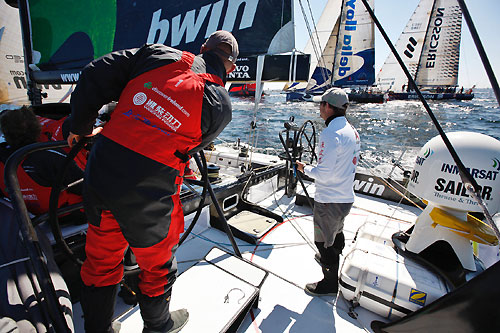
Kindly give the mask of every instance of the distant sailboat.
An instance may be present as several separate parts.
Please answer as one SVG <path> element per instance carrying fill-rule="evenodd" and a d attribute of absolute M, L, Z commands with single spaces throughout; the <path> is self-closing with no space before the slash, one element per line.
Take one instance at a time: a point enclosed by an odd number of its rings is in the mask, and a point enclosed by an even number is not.
<path fill-rule="evenodd" d="M 473 98 L 472 88 L 465 91 L 463 89 L 457 90 L 462 19 L 462 12 L 456 0 L 421 0 L 399 38 L 395 46 L 407 68 L 426 99 L 440 100 L 445 99 L 468 100 Z M 408 84 L 408 80 L 391 52 L 386 60 L 377 77 L 377 85 L 382 89 L 388 91 L 389 99 L 418 99 L 417 95 Z"/>
<path fill-rule="evenodd" d="M 351 101 L 364 102 L 384 102 L 384 95 L 367 89 L 372 86 L 375 81 L 374 65 L 375 61 L 374 34 L 374 24 L 362 2 L 334 0 L 330 0 L 319 20 L 315 34 L 320 44 L 324 46 L 313 73 L 307 84 L 294 82 L 286 88 L 286 97 L 288 101 L 310 100 L 313 95 L 320 95 L 331 86 L 350 88 L 349 97 Z M 316 44 L 314 35 L 306 47 L 306 52 L 313 52 Z M 368 1 L 373 8 L 373 0 Z M 329 33 L 329 37 L 325 38 L 325 32 Z"/>
<path fill-rule="evenodd" d="M 256 89 L 256 83 L 231 83 L 231 84 L 228 90 L 230 96 L 237 97 L 255 97 Z"/>

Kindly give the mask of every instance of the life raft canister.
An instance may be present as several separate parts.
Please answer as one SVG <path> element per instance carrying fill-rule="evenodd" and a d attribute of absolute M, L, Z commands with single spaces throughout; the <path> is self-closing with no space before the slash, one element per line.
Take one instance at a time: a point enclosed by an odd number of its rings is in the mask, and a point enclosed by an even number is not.
<path fill-rule="evenodd" d="M 201 115 L 205 82 L 209 81 L 223 86 L 222 80 L 217 76 L 205 73 L 197 74 L 191 70 L 195 56 L 188 52 L 183 52 L 180 60 L 147 72 L 140 75 L 129 82 L 121 94 L 119 101 L 109 121 L 105 126 L 101 134 L 118 143 L 134 151 L 163 164 L 179 170 L 182 176 L 185 161 L 177 157 L 176 151 L 183 155 L 201 143 Z"/>

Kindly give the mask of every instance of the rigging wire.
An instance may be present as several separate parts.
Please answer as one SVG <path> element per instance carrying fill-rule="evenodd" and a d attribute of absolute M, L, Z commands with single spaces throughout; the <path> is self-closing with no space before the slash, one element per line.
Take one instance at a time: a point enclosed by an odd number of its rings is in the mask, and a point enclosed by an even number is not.
<path fill-rule="evenodd" d="M 374 13 L 367 0 L 362 0 L 362 1 L 377 27 L 406 75 L 410 84 L 417 94 L 433 123 L 440 135 L 440 136 L 458 168 L 460 177 L 465 187 L 481 208 L 484 214 L 488 225 L 493 228 L 497 238 L 500 240 L 500 231 L 491 216 L 479 193 L 479 187 L 475 179 L 471 176 L 469 171 L 465 167 L 451 143 L 442 128 L 427 102 L 423 96 L 419 88 L 413 79 L 406 66 L 392 43 Z M 466 7 L 464 3 L 462 7 Z"/>
<path fill-rule="evenodd" d="M 306 26 L 310 39 L 313 50 L 317 60 L 320 62 L 322 57 L 320 55 L 320 51 L 318 51 L 318 47 L 321 47 L 321 45 L 316 46 L 316 42 L 313 36 L 312 30 L 309 24 L 306 13 L 301 0 L 299 0 L 299 2 L 303 16 Z"/>
<path fill-rule="evenodd" d="M 314 32 L 318 42 L 318 46 L 319 50 L 321 53 L 318 59 L 318 63 L 322 66 L 321 74 L 324 81 L 325 82 L 326 82 L 328 78 L 328 74 L 326 72 L 326 65 L 325 60 L 322 53 L 323 53 L 323 46 L 322 46 L 320 41 L 316 23 L 315 22 L 311 7 L 310 2 L 311 1 L 307 0 L 307 4 L 309 9 L 310 14 L 314 29 Z M 313 38 L 312 36 L 309 38 Z"/>

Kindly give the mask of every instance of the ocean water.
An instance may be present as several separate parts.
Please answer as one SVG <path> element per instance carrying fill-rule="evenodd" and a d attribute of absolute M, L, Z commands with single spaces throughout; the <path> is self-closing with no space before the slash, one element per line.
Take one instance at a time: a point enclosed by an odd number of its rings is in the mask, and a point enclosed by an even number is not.
<path fill-rule="evenodd" d="M 348 108 L 347 118 L 357 129 L 361 138 L 361 161 L 360 165 L 385 173 L 393 169 L 394 162 L 398 162 L 406 169 L 411 169 L 417 152 L 425 143 L 438 134 L 436 129 L 420 101 L 390 101 L 380 104 L 364 104 L 352 103 Z M 246 98 L 232 97 L 233 119 L 220 135 L 218 141 L 235 142 L 239 139 L 243 142 L 250 142 L 251 122 L 255 119 L 257 124 L 255 135 L 257 150 L 270 153 L 282 152 L 283 148 L 277 134 L 284 129 L 284 123 L 293 117 L 296 124 L 300 126 L 307 120 L 312 120 L 318 134 L 324 127 L 324 123 L 319 117 L 319 104 L 311 102 L 286 102 L 284 93 L 277 90 L 266 90 L 265 95 L 261 100 L 258 110 L 254 112 L 254 98 Z M 488 135 L 500 140 L 500 109 L 492 89 L 475 89 L 475 98 L 470 101 L 430 101 L 429 105 L 445 132 L 462 131 L 473 131 Z M 14 105 L 0 105 L 0 110 L 18 107 Z"/>
<path fill-rule="evenodd" d="M 407 169 L 411 169 L 417 152 L 425 143 L 438 134 L 428 114 L 420 101 L 390 101 L 380 104 L 365 104 L 351 103 L 347 113 L 347 118 L 357 129 L 361 138 L 361 160 L 365 167 L 384 169 L 390 168 L 395 161 L 399 162 Z M 232 142 L 239 139 L 243 142 L 248 142 L 252 123 L 255 113 L 257 148 L 261 151 L 283 151 L 278 134 L 284 128 L 284 124 L 292 115 L 299 126 L 309 119 L 314 123 L 318 134 L 324 127 L 324 123 L 319 117 L 319 104 L 311 102 L 286 102 L 283 92 L 267 90 L 260 103 L 258 110 L 254 113 L 254 98 L 232 97 L 233 113 L 233 120 L 218 137 L 222 140 Z M 464 131 L 473 131 L 488 135 L 500 140 L 500 108 L 491 89 L 475 89 L 475 99 L 468 101 L 430 101 L 429 105 L 445 132 Z"/>

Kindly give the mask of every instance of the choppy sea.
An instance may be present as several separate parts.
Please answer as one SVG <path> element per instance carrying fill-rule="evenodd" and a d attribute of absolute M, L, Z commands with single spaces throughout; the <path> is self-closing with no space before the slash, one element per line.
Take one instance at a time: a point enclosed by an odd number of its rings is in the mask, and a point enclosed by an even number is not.
<path fill-rule="evenodd" d="M 406 169 L 411 169 L 417 152 L 425 143 L 438 134 L 428 114 L 420 101 L 390 101 L 379 104 L 370 104 L 353 103 L 348 107 L 347 118 L 357 129 L 361 138 L 361 165 L 385 173 L 394 166 L 395 162 L 399 163 Z M 324 123 L 319 117 L 319 104 L 312 102 L 286 102 L 284 93 L 279 90 L 266 90 L 256 111 L 254 97 L 232 97 L 233 115 L 231 123 L 226 127 L 219 137 L 219 141 L 235 142 L 239 139 L 243 142 L 250 142 L 251 124 L 255 118 L 256 126 L 254 135 L 258 151 L 273 153 L 284 151 L 277 134 L 284 129 L 284 123 L 293 117 L 296 124 L 300 126 L 307 120 L 312 120 L 318 134 L 324 127 Z M 462 131 L 473 131 L 488 135 L 500 140 L 500 108 L 492 89 L 475 89 L 475 98 L 470 101 L 429 101 L 429 105 L 445 132 Z M 16 106 L 0 105 L 0 110 Z"/>
<path fill-rule="evenodd" d="M 347 118 L 357 129 L 361 137 L 362 157 L 366 167 L 376 168 L 394 164 L 394 160 L 411 169 L 416 154 L 421 147 L 438 133 L 427 112 L 419 100 L 414 101 L 390 101 L 379 104 L 352 103 L 348 109 Z M 284 123 L 292 116 L 297 125 L 301 125 L 307 120 L 312 120 L 318 133 L 324 128 L 324 123 L 319 117 L 319 104 L 312 102 L 285 102 L 285 95 L 280 91 L 266 90 L 256 112 L 254 106 L 254 97 L 232 97 L 233 113 L 233 120 L 218 137 L 222 140 L 230 142 L 239 140 L 248 143 L 252 120 L 256 119 L 257 148 L 270 150 L 283 151 L 278 134 L 284 127 Z M 500 108 L 492 89 L 475 89 L 475 98 L 470 101 L 430 101 L 429 105 L 445 132 L 464 131 L 473 131 L 488 135 L 500 140 Z"/>

